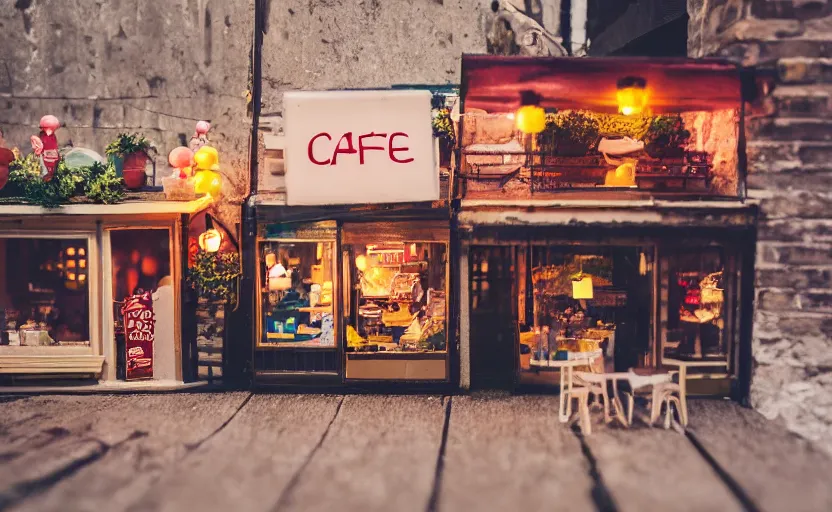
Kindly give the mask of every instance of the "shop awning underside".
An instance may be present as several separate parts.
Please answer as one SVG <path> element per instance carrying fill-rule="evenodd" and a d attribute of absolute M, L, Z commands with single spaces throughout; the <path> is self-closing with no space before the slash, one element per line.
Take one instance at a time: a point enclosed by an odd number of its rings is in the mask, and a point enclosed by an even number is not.
<path fill-rule="evenodd" d="M 521 91 L 532 90 L 542 97 L 541 106 L 545 108 L 564 109 L 588 109 L 600 112 L 617 113 L 616 93 L 618 80 L 623 77 L 636 76 L 646 79 L 651 107 L 655 113 L 676 113 L 686 111 L 708 111 L 740 108 L 741 92 L 738 67 L 726 61 L 660 58 L 535 58 L 480 55 L 464 55 L 462 69 L 462 95 L 466 113 L 475 108 L 489 113 L 514 112 L 520 105 Z"/>

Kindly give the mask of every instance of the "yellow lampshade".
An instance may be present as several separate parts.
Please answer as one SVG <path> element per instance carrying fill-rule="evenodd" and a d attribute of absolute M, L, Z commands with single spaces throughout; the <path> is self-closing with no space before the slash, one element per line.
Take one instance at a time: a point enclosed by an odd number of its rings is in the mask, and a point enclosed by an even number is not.
<path fill-rule="evenodd" d="M 359 270 L 363 272 L 366 271 L 367 267 L 367 261 L 366 256 L 362 254 L 363 255 L 358 255 L 355 262 L 356 266 Z"/>
<path fill-rule="evenodd" d="M 218 197 L 222 187 L 222 179 L 220 174 L 214 171 L 208 170 L 201 170 L 194 176 L 194 189 L 197 194 L 208 194 L 213 197 Z"/>
<path fill-rule="evenodd" d="M 618 80 L 617 87 L 616 98 L 619 112 L 624 115 L 631 115 L 642 114 L 647 110 L 648 102 L 648 94 L 646 86 L 646 80 L 640 77 L 626 77 Z"/>
<path fill-rule="evenodd" d="M 546 123 L 546 114 L 544 109 L 535 105 L 524 105 L 517 110 L 515 116 L 515 122 L 517 129 L 526 134 L 536 134 L 540 133 L 545 129 Z"/>
<path fill-rule="evenodd" d="M 222 241 L 222 235 L 217 229 L 208 229 L 199 236 L 199 244 L 200 248 L 209 253 L 215 253 L 219 251 Z"/>
<path fill-rule="evenodd" d="M 194 155 L 194 161 L 198 170 L 209 170 L 218 164 L 218 153 L 215 148 L 208 146 L 202 146 Z"/>
<path fill-rule="evenodd" d="M 584 276 L 579 280 L 572 280 L 573 294 L 573 298 L 577 300 L 584 299 L 593 299 L 593 292 L 594 292 L 592 280 L 590 276 Z"/>

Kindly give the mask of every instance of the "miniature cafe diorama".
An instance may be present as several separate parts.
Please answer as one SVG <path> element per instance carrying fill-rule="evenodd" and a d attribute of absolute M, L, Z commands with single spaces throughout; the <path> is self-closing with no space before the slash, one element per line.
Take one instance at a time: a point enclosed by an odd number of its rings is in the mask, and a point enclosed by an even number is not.
<path fill-rule="evenodd" d="M 743 100 L 739 69 L 724 62 L 687 60 L 524 58 L 464 56 L 458 146 L 459 164 L 454 193 L 461 203 L 458 214 L 463 261 L 462 308 L 471 328 L 462 330 L 461 345 L 470 351 L 470 387 L 556 387 L 563 361 L 592 354 L 595 372 L 656 372 L 676 369 L 687 376 L 689 392 L 738 395 L 746 378 L 756 209 L 744 196 L 744 170 L 741 165 Z"/>
<path fill-rule="evenodd" d="M 176 148 L 167 158 L 173 168 L 157 178 L 151 141 L 138 134 L 120 134 L 104 151 L 106 156 L 87 148 L 61 146 L 62 132 L 70 132 L 55 116 L 44 116 L 40 122 L 40 132 L 31 137 L 31 148 L 0 148 L 0 315 L 0 379 L 5 383 L 20 384 L 44 378 L 99 379 L 103 385 L 129 380 L 150 380 L 174 383 L 193 380 L 196 373 L 195 302 L 191 289 L 200 284 L 200 272 L 189 271 L 195 260 L 227 250 L 232 237 L 228 230 L 214 228 L 206 209 L 220 193 L 221 179 L 217 151 L 207 141 L 208 122 L 199 123 L 188 147 Z"/>
<path fill-rule="evenodd" d="M 256 302 L 258 310 L 254 351 L 255 382 L 262 384 L 302 383 L 365 384 L 395 382 L 440 385 L 450 380 L 448 341 L 449 252 L 450 212 L 447 195 L 447 168 L 441 178 L 431 125 L 431 92 L 411 90 L 290 92 L 284 95 L 285 135 L 278 141 L 266 140 L 266 166 L 272 168 L 270 152 L 286 160 L 278 172 L 264 179 L 256 199 L 257 235 Z"/>

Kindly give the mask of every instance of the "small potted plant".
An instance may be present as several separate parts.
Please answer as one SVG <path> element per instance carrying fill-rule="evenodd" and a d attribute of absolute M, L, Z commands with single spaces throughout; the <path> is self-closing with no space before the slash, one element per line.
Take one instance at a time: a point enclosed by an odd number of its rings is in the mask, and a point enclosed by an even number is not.
<path fill-rule="evenodd" d="M 117 138 L 106 147 L 106 154 L 111 157 L 121 159 L 123 163 L 122 174 L 127 188 L 133 190 L 141 189 L 145 185 L 146 177 L 145 169 L 149 159 L 148 152 L 155 149 L 148 139 L 138 134 L 134 134 L 120 133 Z"/>
<path fill-rule="evenodd" d="M 585 156 L 597 146 L 600 131 L 598 121 L 590 115 L 579 111 L 570 111 L 548 116 L 546 128 L 543 133 L 544 142 L 543 147 L 548 149 L 558 156 L 575 157 Z M 548 138 L 548 143 L 544 141 Z"/>
<path fill-rule="evenodd" d="M 440 167 L 450 167 L 451 154 L 455 140 L 455 132 L 453 123 L 450 117 L 450 109 L 446 107 L 433 110 L 433 117 L 432 124 L 434 137 L 438 138 L 440 162 Z"/>
<path fill-rule="evenodd" d="M 194 257 L 194 265 L 188 270 L 187 281 L 190 287 L 197 292 L 200 298 L 209 301 L 231 304 L 235 303 L 237 299 L 237 280 L 242 274 L 239 254 L 235 252 L 209 252 L 199 249 Z"/>
<path fill-rule="evenodd" d="M 650 157 L 657 158 L 682 158 L 684 155 L 684 146 L 692 134 L 685 127 L 684 120 L 679 116 L 656 116 L 652 121 L 645 136 L 645 150 Z"/>

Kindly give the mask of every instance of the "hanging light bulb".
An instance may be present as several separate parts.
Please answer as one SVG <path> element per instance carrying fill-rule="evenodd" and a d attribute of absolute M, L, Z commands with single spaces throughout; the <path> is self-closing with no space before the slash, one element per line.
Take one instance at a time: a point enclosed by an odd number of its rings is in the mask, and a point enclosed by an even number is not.
<path fill-rule="evenodd" d="M 546 121 L 546 114 L 544 109 L 540 106 L 541 96 L 533 91 L 521 91 L 521 107 L 515 112 L 515 122 L 517 129 L 526 134 L 536 134 L 541 132 L 545 129 Z"/>
<path fill-rule="evenodd" d="M 219 251 L 222 241 L 222 234 L 216 229 L 209 229 L 199 235 L 199 245 L 201 249 L 209 253 L 215 253 Z"/>
<path fill-rule="evenodd" d="M 641 77 L 628 76 L 622 78 L 617 81 L 617 91 L 616 96 L 619 112 L 624 115 L 632 115 L 644 113 L 647 108 L 648 96 L 646 87 L 647 81 Z"/>
<path fill-rule="evenodd" d="M 365 255 L 361 254 L 356 257 L 356 259 L 355 264 L 357 269 L 363 272 L 366 271 L 367 267 L 367 259 Z"/>

